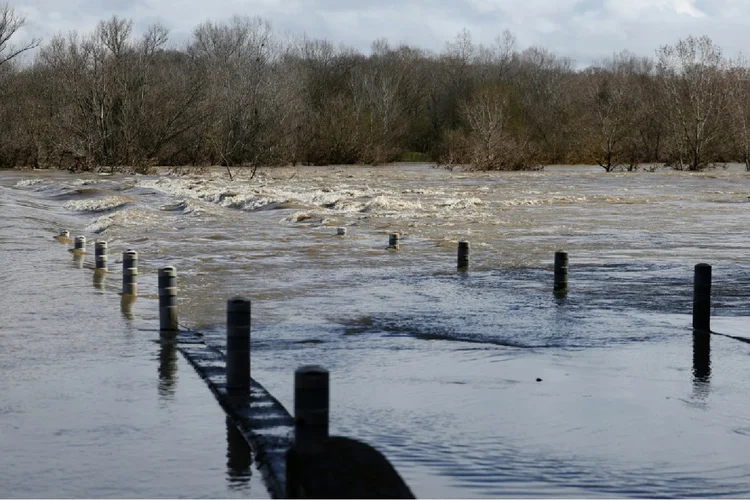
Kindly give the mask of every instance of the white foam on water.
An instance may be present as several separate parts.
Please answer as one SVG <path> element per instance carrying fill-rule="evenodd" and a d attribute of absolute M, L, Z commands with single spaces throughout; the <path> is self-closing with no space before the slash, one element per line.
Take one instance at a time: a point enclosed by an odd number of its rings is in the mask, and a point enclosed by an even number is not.
<path fill-rule="evenodd" d="M 421 199 L 406 199 L 394 191 L 341 184 L 326 188 L 314 188 L 299 184 L 297 190 L 287 185 L 276 187 L 265 184 L 251 185 L 237 183 L 229 184 L 223 179 L 207 179 L 202 182 L 184 178 L 160 178 L 139 181 L 140 186 L 158 190 L 167 194 L 186 199 L 198 199 L 226 207 L 249 211 L 259 210 L 276 205 L 293 204 L 309 205 L 311 210 L 316 207 L 342 213 L 395 214 L 401 212 L 423 211 Z M 293 214 L 283 220 L 296 222 L 300 218 Z"/>
<path fill-rule="evenodd" d="M 132 197 L 117 195 L 103 198 L 80 200 L 71 200 L 64 205 L 65 209 L 76 212 L 99 212 L 112 210 L 132 202 Z"/>
<path fill-rule="evenodd" d="M 259 192 L 240 192 L 232 196 L 218 197 L 219 203 L 223 206 L 248 211 L 258 210 L 273 204 L 286 202 L 288 199 L 288 193 L 272 192 Z"/>
<path fill-rule="evenodd" d="M 226 181 L 219 179 L 203 179 L 198 181 L 190 178 L 177 178 L 164 177 L 157 179 L 151 179 L 139 180 L 139 186 L 154 189 L 169 195 L 184 199 L 196 199 L 230 208 L 245 210 L 257 210 L 269 204 L 284 202 L 290 197 L 288 193 L 282 193 L 272 189 L 265 190 L 256 186 L 245 185 L 237 183 L 227 185 Z"/>
<path fill-rule="evenodd" d="M 446 194 L 443 190 L 430 190 L 422 188 L 417 189 L 406 189 L 401 191 L 402 194 L 431 195 L 434 196 L 442 196 Z"/>
<path fill-rule="evenodd" d="M 463 223 L 468 212 L 474 220 L 485 221 L 494 219 L 498 208 L 556 205 L 623 204 L 646 204 L 652 201 L 645 194 L 627 193 L 605 194 L 581 192 L 578 183 L 560 183 L 551 191 L 506 182 L 502 179 L 487 181 L 493 184 L 470 186 L 435 182 L 425 185 L 406 185 L 399 179 L 365 175 L 346 175 L 332 171 L 329 176 L 311 175 L 286 175 L 286 170 L 280 169 L 266 176 L 247 180 L 240 178 L 230 181 L 222 172 L 213 172 L 202 178 L 193 175 L 180 177 L 165 176 L 137 180 L 139 187 L 150 188 L 174 197 L 180 202 L 197 200 L 218 206 L 245 211 L 275 209 L 294 210 L 281 218 L 282 222 L 295 224 L 300 222 L 324 224 L 327 218 L 342 216 L 354 219 L 386 218 L 398 220 L 428 219 L 434 217 L 449 219 L 460 214 Z"/>
<path fill-rule="evenodd" d="M 314 225 L 324 225 L 328 222 L 323 216 L 311 212 L 305 211 L 301 211 L 290 214 L 281 220 L 285 222 L 296 223 L 304 223 Z"/>
<path fill-rule="evenodd" d="M 160 216 L 148 210 L 137 208 L 132 208 L 124 210 L 105 214 L 98 217 L 86 227 L 86 231 L 99 234 L 113 227 L 142 227 L 147 226 L 150 221 L 158 225 L 160 221 Z"/>
<path fill-rule="evenodd" d="M 420 201 L 411 201 L 402 199 L 395 197 L 381 195 L 376 197 L 364 204 L 359 211 L 371 213 L 374 212 L 378 213 L 387 212 L 400 212 L 410 210 L 415 211 L 424 209 Z"/>
<path fill-rule="evenodd" d="M 439 200 L 436 204 L 437 206 L 443 208 L 458 209 L 462 209 L 475 208 L 485 203 L 482 200 L 476 197 L 469 198 L 450 198 Z"/>
<path fill-rule="evenodd" d="M 161 205 L 160 210 L 170 212 L 181 213 L 185 215 L 197 216 L 212 213 L 216 213 L 220 211 L 221 207 L 215 204 L 199 200 L 188 198 L 186 198 L 177 202 Z"/>
<path fill-rule="evenodd" d="M 22 179 L 15 184 L 15 187 L 22 188 L 30 188 L 34 191 L 38 192 L 54 194 L 64 194 L 73 193 L 82 186 L 96 185 L 99 182 L 97 180 L 66 177 L 64 179 L 54 178 L 43 178 Z"/>
<path fill-rule="evenodd" d="M 37 185 L 43 182 L 43 179 L 22 179 L 15 184 L 16 187 L 29 187 Z"/>
<path fill-rule="evenodd" d="M 515 198 L 503 200 L 498 200 L 497 204 L 510 207 L 515 206 L 532 206 L 536 205 L 559 204 L 581 203 L 586 201 L 586 197 L 582 196 L 552 196 L 554 197 L 540 198 Z"/>
<path fill-rule="evenodd" d="M 594 195 L 590 196 L 580 195 L 564 195 L 544 196 L 539 193 L 528 193 L 531 194 L 539 194 L 540 197 L 535 197 L 513 198 L 497 201 L 497 205 L 510 207 L 517 206 L 558 205 L 582 204 L 595 203 L 628 204 L 643 204 L 648 203 L 648 199 L 644 197 L 633 196 L 629 197 L 624 196 L 604 195 Z"/>

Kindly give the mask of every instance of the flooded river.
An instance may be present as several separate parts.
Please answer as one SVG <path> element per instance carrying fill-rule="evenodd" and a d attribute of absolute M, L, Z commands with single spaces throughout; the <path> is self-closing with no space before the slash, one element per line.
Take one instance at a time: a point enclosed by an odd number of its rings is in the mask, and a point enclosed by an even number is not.
<path fill-rule="evenodd" d="M 595 167 L 554 166 L 538 172 L 468 174 L 410 164 L 381 167 L 301 167 L 238 172 L 233 181 L 221 168 L 203 174 L 111 175 L 0 171 L 0 392 L 0 497 L 267 497 L 261 478 L 209 390 L 180 355 L 158 343 L 157 268 L 173 264 L 178 270 L 180 324 L 204 333 L 211 344 L 223 345 L 226 299 L 239 294 L 252 299 L 252 375 L 291 411 L 294 368 L 318 363 L 331 370 L 331 432 L 367 441 L 388 456 L 418 497 L 682 497 L 750 496 L 750 398 L 750 344 L 718 334 L 710 338 L 710 361 L 695 356 L 691 320 L 693 266 L 701 261 L 714 265 L 713 330 L 739 337 L 750 337 L 750 175 L 736 167 L 695 174 L 680 172 L 607 173 Z M 140 252 L 139 297 L 131 309 L 120 307 L 120 254 L 129 247 Z M 559 248 L 570 253 L 570 293 L 563 299 L 552 294 L 552 257 Z M 53 236 L 63 229 L 88 237 L 89 253 L 79 264 Z M 109 242 L 110 273 L 103 284 L 93 282 L 93 242 L 99 238 Z M 471 241 L 471 269 L 456 273 L 457 241 Z M 387 250 L 390 232 L 400 232 L 400 250 Z"/>

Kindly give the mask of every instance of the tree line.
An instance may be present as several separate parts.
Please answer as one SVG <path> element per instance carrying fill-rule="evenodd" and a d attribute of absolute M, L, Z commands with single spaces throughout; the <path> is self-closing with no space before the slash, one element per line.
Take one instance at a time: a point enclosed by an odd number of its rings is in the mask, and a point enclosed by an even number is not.
<path fill-rule="evenodd" d="M 374 41 L 369 55 L 324 39 L 280 37 L 262 17 L 235 17 L 225 22 L 206 21 L 195 28 L 189 41 L 179 48 L 169 44 L 169 31 L 157 23 L 136 36 L 131 20 L 115 17 L 101 21 L 93 32 L 59 34 L 44 43 L 36 39 L 15 46 L 11 41 L 26 20 L 8 4 L 0 4 L 0 167 L 27 166 L 76 170 L 109 169 L 146 169 L 154 165 L 197 165 L 378 164 L 402 160 L 424 160 L 471 169 L 532 169 L 555 163 L 596 163 L 608 171 L 661 162 L 676 169 L 698 171 L 720 162 L 740 161 L 750 170 L 750 65 L 743 59 L 728 60 L 708 37 L 690 37 L 656 49 L 654 59 L 623 51 L 580 70 L 573 61 L 539 46 L 517 49 L 514 34 L 504 31 L 491 45 L 475 44 L 467 30 L 461 31 L 439 54 L 406 45 L 393 46 L 383 39 Z M 33 60 L 23 61 L 18 55 L 36 48 Z"/>

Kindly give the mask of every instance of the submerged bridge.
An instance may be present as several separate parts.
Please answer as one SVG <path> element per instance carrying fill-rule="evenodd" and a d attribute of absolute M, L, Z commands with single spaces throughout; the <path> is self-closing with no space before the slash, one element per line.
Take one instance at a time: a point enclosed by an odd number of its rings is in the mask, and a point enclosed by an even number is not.
<path fill-rule="evenodd" d="M 173 266 L 158 269 L 159 342 L 180 351 L 207 384 L 233 424 L 249 445 L 269 493 L 274 498 L 414 498 L 413 493 L 386 457 L 368 444 L 346 437 L 329 436 L 329 372 L 321 366 L 302 366 L 295 370 L 294 411 L 293 415 L 257 381 L 251 377 L 251 302 L 240 296 L 227 301 L 226 343 L 222 348 L 209 344 L 201 333 L 182 327 L 178 322 L 177 299 L 177 271 Z M 694 370 L 699 378 L 710 372 L 710 334 L 722 335 L 750 343 L 749 338 L 711 331 L 711 265 L 702 263 L 695 266 L 693 299 Z M 127 312 L 138 295 L 138 253 L 132 249 L 122 253 L 122 310 Z M 551 289 L 557 297 L 564 298 L 568 291 L 568 253 L 559 250 L 554 257 L 554 280 Z M 97 241 L 95 245 L 94 285 L 103 286 L 103 278 L 108 272 L 107 242 Z M 83 235 L 72 240 L 65 231 L 56 237 L 62 243 L 74 243 L 73 256 L 82 268 L 87 244 Z M 469 243 L 458 242 L 457 270 L 464 273 L 469 267 Z M 399 250 L 399 235 L 394 233 L 389 236 L 388 251 Z M 347 234 L 339 229 L 338 236 Z"/>
<path fill-rule="evenodd" d="M 233 424 L 249 445 L 270 496 L 274 498 L 414 498 L 413 493 L 386 457 L 370 445 L 354 439 L 329 435 L 329 372 L 319 366 L 301 366 L 295 372 L 294 417 L 258 382 L 251 377 L 251 302 L 245 298 L 237 297 L 228 300 L 226 345 L 222 348 L 210 345 L 201 333 L 182 327 L 177 317 L 177 272 L 173 266 L 158 269 L 159 343 L 179 350 L 207 384 Z M 138 252 L 128 249 L 122 253 L 122 280 L 121 309 L 128 316 L 138 293 Z M 109 273 L 107 241 L 97 241 L 94 246 L 94 286 L 104 287 L 104 277 Z M 64 231 L 54 238 L 63 243 L 73 243 L 73 259 L 82 268 L 86 252 L 86 238 L 80 235 L 72 241 L 68 232 Z"/>

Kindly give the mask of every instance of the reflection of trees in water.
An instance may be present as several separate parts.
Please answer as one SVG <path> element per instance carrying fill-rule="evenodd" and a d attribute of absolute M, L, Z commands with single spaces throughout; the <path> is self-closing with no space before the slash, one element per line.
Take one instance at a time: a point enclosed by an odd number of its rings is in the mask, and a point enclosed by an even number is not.
<path fill-rule="evenodd" d="M 705 399 L 708 395 L 710 388 L 711 367 L 710 358 L 710 333 L 693 333 L 693 368 L 692 372 L 693 378 L 693 396 L 697 399 Z"/>
<path fill-rule="evenodd" d="M 159 359 L 158 374 L 159 376 L 158 391 L 160 398 L 169 399 L 173 399 L 176 389 L 176 385 L 177 379 L 176 375 L 177 371 L 177 350 L 173 342 L 166 340 L 161 342 L 159 353 Z"/>
<path fill-rule="evenodd" d="M 251 449 L 243 436 L 228 416 L 225 420 L 227 433 L 227 478 L 230 489 L 239 490 L 249 487 L 252 471 L 251 472 L 252 460 Z"/>

